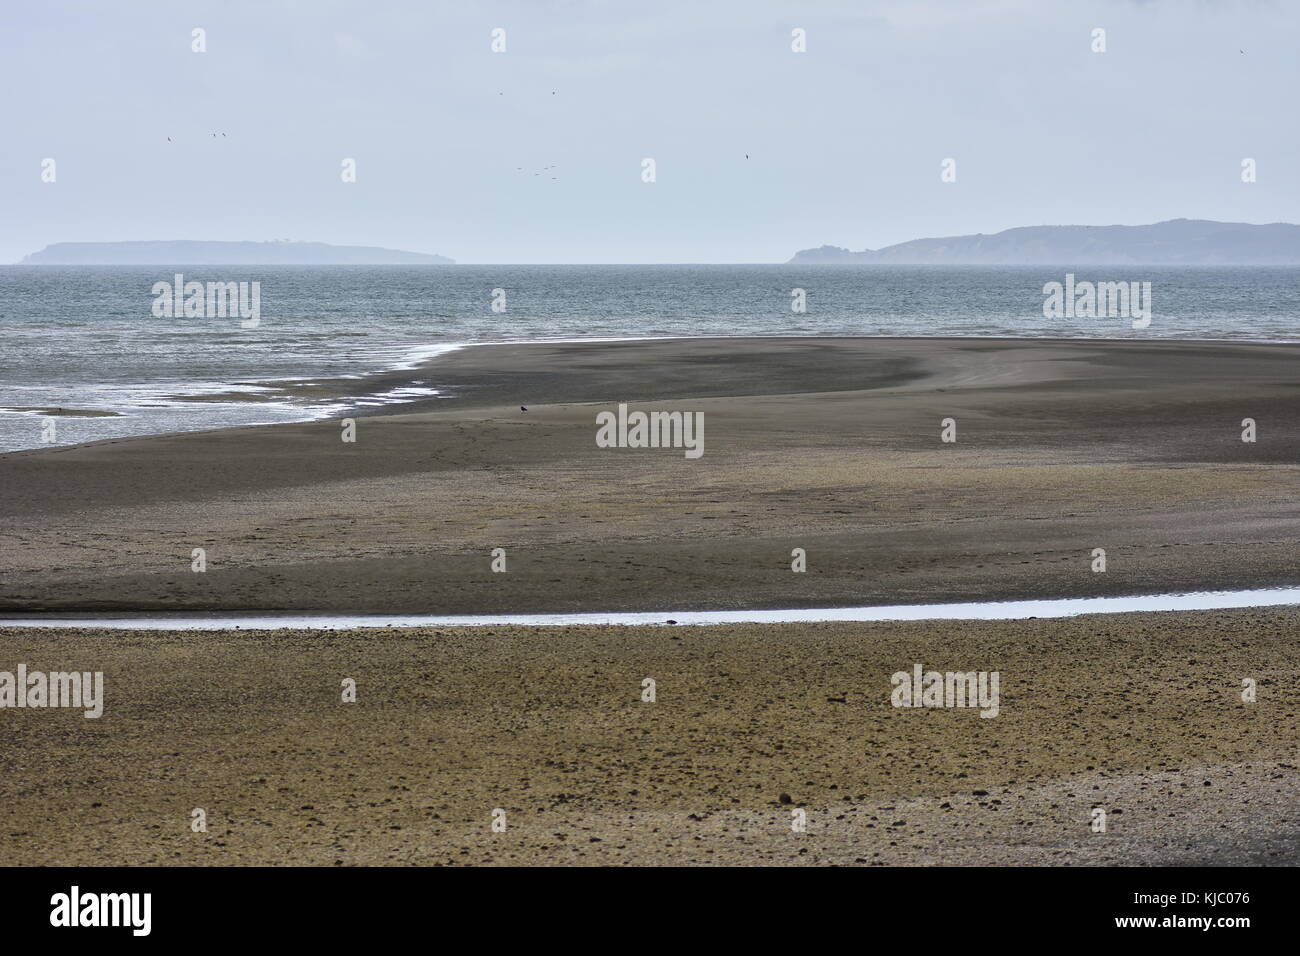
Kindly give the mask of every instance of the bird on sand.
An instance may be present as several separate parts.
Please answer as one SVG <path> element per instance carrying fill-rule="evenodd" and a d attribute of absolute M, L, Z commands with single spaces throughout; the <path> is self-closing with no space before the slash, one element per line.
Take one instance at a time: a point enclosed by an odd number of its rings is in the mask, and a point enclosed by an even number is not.
<path fill-rule="evenodd" d="M 526 407 L 521 405 L 521 411 L 526 412 L 528 411 Z"/>

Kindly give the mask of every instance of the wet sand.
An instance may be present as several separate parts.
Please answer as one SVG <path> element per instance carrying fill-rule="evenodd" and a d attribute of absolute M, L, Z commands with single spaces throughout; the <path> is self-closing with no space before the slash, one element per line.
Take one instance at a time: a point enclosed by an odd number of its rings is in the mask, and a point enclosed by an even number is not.
<path fill-rule="evenodd" d="M 1053 621 L 602 628 L 471 628 L 322 632 L 3 632 L 6 667 L 103 669 L 106 701 L 99 720 L 66 710 L 0 710 L 7 742 L 0 754 L 0 856 L 6 864 L 934 864 L 1300 864 L 1300 610 L 1290 609 L 1099 616 Z M 928 669 L 1000 672 L 999 714 L 987 720 L 971 709 L 895 709 L 890 675 L 917 663 Z M 1243 677 L 1257 681 L 1257 701 L 1241 701 Z M 207 832 L 190 831 L 193 809 L 206 811 Z M 341 700 L 343 679 L 356 680 L 356 703 Z M 1106 832 L 1090 829 L 1097 806 L 1106 811 Z M 656 680 L 654 703 L 640 699 L 646 677 Z M 794 809 L 806 812 L 807 832 L 793 832 Z M 490 828 L 497 808 L 505 811 L 505 832 Z"/>
<path fill-rule="evenodd" d="M 1300 609 L 1280 608 L 994 622 L 222 632 L 0 630 L 1 668 L 103 670 L 108 701 L 98 721 L 64 710 L 0 710 L 0 860 L 11 864 L 754 863 L 807 864 L 1300 863 L 1297 769 Z M 16 613 L 116 610 L 510 612 L 798 607 L 1102 595 L 1295 584 L 1300 515 L 1300 405 L 1295 346 L 969 340 L 751 339 L 483 347 L 454 352 L 413 373 L 456 396 L 355 416 L 356 443 L 341 443 L 339 420 L 113 441 L 0 455 L 0 610 Z M 705 455 L 692 461 L 679 449 L 598 449 L 594 416 L 623 400 L 640 409 L 705 413 Z M 889 676 L 918 662 L 927 669 L 1000 672 L 1001 713 L 891 707 Z M 957 443 L 940 442 L 941 419 L 956 419 Z M 206 809 L 207 833 L 190 832 L 193 808 Z M 807 572 L 791 572 L 791 549 L 807 550 Z M 1257 421 L 1258 442 L 1241 442 L 1242 419 Z M 357 680 L 357 703 L 340 701 L 343 679 Z M 1242 679 L 1258 681 L 1258 701 L 1241 701 Z M 491 549 L 505 548 L 507 572 L 491 571 Z M 1107 811 L 1107 832 L 1090 830 L 1094 807 Z M 206 549 L 206 571 L 192 572 L 192 549 Z M 657 681 L 654 703 L 639 699 L 644 678 Z M 1106 549 L 1106 573 L 1093 572 L 1093 548 Z M 791 831 L 795 809 L 807 812 L 807 833 Z M 506 832 L 491 831 L 493 809 L 506 811 Z"/>
<path fill-rule="evenodd" d="M 1296 347 L 1224 344 L 871 339 L 723 339 L 476 347 L 451 353 L 412 373 L 455 395 L 356 418 L 356 443 L 343 443 L 339 420 L 129 439 L 0 455 L 0 610 L 295 610 L 453 613 L 820 606 L 1144 593 L 1293 584 L 1300 519 L 1300 395 Z M 594 416 L 621 401 L 637 408 L 704 412 L 705 454 L 690 461 L 677 449 L 598 449 Z M 791 573 L 791 550 L 807 551 L 807 573 Z M 957 442 L 939 441 L 943 418 L 957 421 Z M 493 548 L 507 550 L 507 573 L 491 572 Z M 1258 442 L 1241 442 L 1242 419 L 1257 421 Z M 1106 573 L 1092 572 L 1092 549 L 1107 550 Z M 194 547 L 206 550 L 206 572 L 190 570 Z"/>

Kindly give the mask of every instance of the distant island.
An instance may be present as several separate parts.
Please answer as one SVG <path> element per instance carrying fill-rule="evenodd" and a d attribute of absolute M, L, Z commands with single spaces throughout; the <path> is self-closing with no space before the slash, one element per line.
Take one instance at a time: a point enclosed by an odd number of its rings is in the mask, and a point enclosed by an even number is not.
<path fill-rule="evenodd" d="M 1147 225 L 1131 226 L 1039 226 L 1012 228 L 992 235 L 983 234 L 914 240 L 878 249 L 855 252 L 830 245 L 799 251 L 788 261 L 793 264 L 827 264 L 900 265 L 925 264 L 950 265 L 1035 265 L 1040 264 L 1091 265 L 1300 265 L 1300 226 L 1286 223 L 1256 224 L 1179 219 Z"/>
<path fill-rule="evenodd" d="M 452 265 L 455 261 L 444 256 L 364 246 L 338 246 L 316 242 L 280 241 L 176 241 L 72 242 L 56 243 L 23 258 L 19 264 L 32 265 Z"/>

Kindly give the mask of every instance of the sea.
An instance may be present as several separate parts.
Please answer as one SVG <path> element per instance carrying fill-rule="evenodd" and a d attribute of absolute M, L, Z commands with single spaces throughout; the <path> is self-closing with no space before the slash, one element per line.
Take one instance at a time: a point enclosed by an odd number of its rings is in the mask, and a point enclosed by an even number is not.
<path fill-rule="evenodd" d="M 1300 342 L 1300 267 L 982 267 L 810 265 L 453 266 L 186 267 L 0 266 L 0 451 L 217 427 L 307 420 L 345 413 L 351 407 L 397 406 L 414 398 L 456 398 L 439 386 L 435 356 L 454 348 L 484 343 L 718 336 L 923 336 Z M 1150 282 L 1152 320 L 1140 329 L 1127 317 L 1044 316 L 1045 284 L 1066 282 L 1067 272 L 1077 282 Z M 258 322 L 252 328 L 237 315 L 176 316 L 161 306 L 160 282 L 175 286 L 177 273 L 185 282 L 258 283 Z M 411 371 L 410 382 L 342 399 L 330 392 L 329 383 L 341 379 L 361 381 L 397 369 Z"/>

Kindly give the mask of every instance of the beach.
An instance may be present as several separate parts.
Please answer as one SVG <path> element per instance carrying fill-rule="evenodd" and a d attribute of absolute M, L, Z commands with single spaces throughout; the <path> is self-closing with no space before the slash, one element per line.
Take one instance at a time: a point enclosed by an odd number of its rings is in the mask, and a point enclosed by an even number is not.
<path fill-rule="evenodd" d="M 1297 763 L 1300 735 L 1300 618 L 1291 610 L 1084 617 L 1059 621 L 686 627 L 381 629 L 358 631 L 207 632 L 5 631 L 6 656 L 46 668 L 98 668 L 104 671 L 104 714 L 96 720 L 72 711 L 7 711 L 0 791 L 0 858 L 9 863 L 181 865 L 758 864 L 787 865 L 1288 864 L 1300 862 Z M 940 670 L 988 670 L 1000 673 L 1000 712 L 987 720 L 971 709 L 914 709 L 891 706 L 891 675 L 917 663 Z M 1246 676 L 1258 682 L 1256 702 L 1240 699 Z M 356 703 L 343 703 L 343 680 L 355 680 Z M 205 811 L 206 832 L 191 830 L 194 809 Z M 645 678 L 655 680 L 655 701 L 642 700 Z M 1104 833 L 1092 830 L 1097 807 L 1106 812 Z M 795 809 L 805 811 L 804 832 L 794 831 Z M 495 810 L 504 811 L 504 831 L 492 830 Z"/>
<path fill-rule="evenodd" d="M 798 607 L 1152 593 L 1294 584 L 1294 543 L 1300 535 L 1300 396 L 1293 383 L 1297 346 L 1253 344 L 758 338 L 489 346 L 457 350 L 402 376 L 430 379 L 450 395 L 355 418 L 355 442 L 344 443 L 339 419 L 110 441 L 0 455 L 0 610 L 277 610 L 459 613 Z M 624 401 L 633 409 L 702 412 L 706 426 L 702 457 L 689 460 L 679 448 L 597 448 L 596 416 Z M 793 549 L 807 553 L 807 572 L 791 573 Z M 504 548 L 507 573 L 492 572 L 492 550 Z M 1258 425 L 1255 443 L 1240 440 L 1247 417 Z M 941 442 L 943 419 L 953 419 L 956 442 Z M 194 548 L 204 548 L 206 571 L 191 571 Z M 1106 572 L 1092 571 L 1097 548 L 1106 550 Z"/>
<path fill-rule="evenodd" d="M 104 672 L 104 716 L 90 720 L 73 710 L 3 710 L 0 858 L 15 864 L 1294 864 L 1300 861 L 1296 785 L 1300 612 L 1289 607 L 1011 621 L 237 631 L 0 630 L 7 668 Z M 451 352 L 379 384 L 396 389 L 417 376 L 449 395 L 352 415 L 353 442 L 336 419 L 138 438 L 0 454 L 0 611 L 15 614 L 134 611 L 527 613 L 805 607 L 1139 594 L 1294 585 L 1300 419 L 1296 345 L 971 339 L 721 338 L 480 346 Z M 597 414 L 634 410 L 703 413 L 703 455 L 690 459 L 681 448 L 597 447 Z M 893 707 L 891 674 L 923 669 L 1000 674 L 1000 709 Z M 207 831 L 191 830 L 193 809 L 205 810 Z"/>

